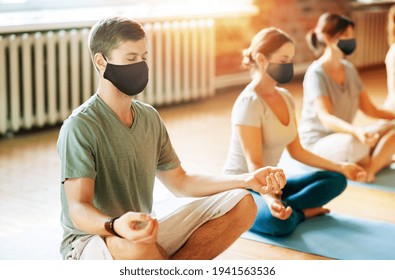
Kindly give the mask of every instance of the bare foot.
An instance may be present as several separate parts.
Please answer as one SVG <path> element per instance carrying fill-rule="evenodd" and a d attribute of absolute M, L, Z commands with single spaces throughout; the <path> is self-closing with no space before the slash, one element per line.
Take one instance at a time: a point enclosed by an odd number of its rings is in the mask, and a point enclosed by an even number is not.
<path fill-rule="evenodd" d="M 375 181 L 376 177 L 375 178 L 375 174 L 368 172 L 366 177 L 366 181 L 367 183 L 371 183 Z"/>
<path fill-rule="evenodd" d="M 330 210 L 326 208 L 321 207 L 317 207 L 315 208 L 310 208 L 304 209 L 302 210 L 304 214 L 306 219 L 308 219 L 314 217 L 319 216 L 330 213 Z"/>

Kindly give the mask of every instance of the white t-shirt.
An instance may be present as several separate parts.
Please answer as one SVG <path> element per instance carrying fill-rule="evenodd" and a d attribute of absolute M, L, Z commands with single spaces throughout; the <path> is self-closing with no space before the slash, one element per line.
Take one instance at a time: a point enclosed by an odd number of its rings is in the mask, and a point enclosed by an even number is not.
<path fill-rule="evenodd" d="M 341 85 L 337 83 L 326 74 L 321 61 L 316 61 L 312 63 L 306 72 L 303 83 L 303 106 L 301 119 L 299 123 L 299 134 L 302 145 L 307 148 L 322 138 L 331 134 L 335 133 L 322 124 L 314 107 L 314 103 L 316 99 L 322 96 L 328 96 L 333 108 L 333 115 L 349 123 L 352 123 L 359 107 L 359 96 L 363 89 L 363 85 L 359 75 L 353 64 L 346 60 L 342 60 L 345 72 L 345 83 Z"/>
<path fill-rule="evenodd" d="M 297 137 L 297 130 L 295 116 L 295 107 L 292 97 L 288 91 L 282 88 L 276 88 L 278 92 L 284 100 L 287 106 L 289 112 L 290 118 L 288 125 L 282 124 L 265 101 L 258 96 L 254 90 L 254 85 L 251 83 L 244 89 L 235 102 L 232 112 L 232 132 L 230 146 L 226 163 L 224 168 L 225 173 L 232 174 L 239 174 L 248 172 L 248 167 L 246 159 L 242 149 L 240 138 L 235 126 L 242 125 L 262 128 L 262 157 L 264 166 L 277 166 L 281 156 L 286 146 L 292 142 Z"/>

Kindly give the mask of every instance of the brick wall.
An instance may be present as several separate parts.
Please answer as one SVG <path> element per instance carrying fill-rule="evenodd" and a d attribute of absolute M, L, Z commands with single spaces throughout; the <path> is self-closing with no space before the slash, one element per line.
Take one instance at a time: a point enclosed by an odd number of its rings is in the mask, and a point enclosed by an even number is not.
<path fill-rule="evenodd" d="M 234 18 L 218 20 L 216 24 L 216 34 L 217 38 L 216 47 L 216 76 L 236 73 L 244 70 L 241 65 L 241 53 L 243 49 L 248 47 L 253 36 L 260 30 L 265 27 L 274 26 L 283 30 L 289 34 L 294 40 L 296 47 L 295 63 L 300 63 L 312 61 L 314 57 L 312 53 L 308 48 L 305 38 L 307 32 L 314 27 L 319 16 L 323 13 L 328 11 L 346 14 L 349 1 L 345 0 L 255 0 L 254 4 L 258 7 L 259 11 L 257 15 L 250 18 Z"/>

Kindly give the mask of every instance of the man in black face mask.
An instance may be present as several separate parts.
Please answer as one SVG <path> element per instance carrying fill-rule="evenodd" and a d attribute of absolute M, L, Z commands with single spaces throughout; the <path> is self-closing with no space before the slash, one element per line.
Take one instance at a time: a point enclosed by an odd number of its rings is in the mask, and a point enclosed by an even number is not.
<path fill-rule="evenodd" d="M 264 194 L 280 190 L 285 185 L 285 177 L 281 169 L 268 167 L 260 169 L 250 174 L 228 177 L 212 177 L 186 174 L 173 148 L 166 129 L 158 113 L 153 107 L 133 99 L 133 96 L 143 91 L 148 82 L 147 50 L 144 31 L 138 23 L 124 18 L 107 18 L 97 23 L 90 32 L 89 43 L 93 62 L 99 73 L 99 86 L 96 94 L 74 111 L 64 123 L 59 134 L 58 149 L 61 161 L 61 179 L 62 225 L 65 232 L 61 248 L 63 259 L 212 259 L 227 248 L 245 231 L 249 229 L 256 215 L 256 207 L 251 196 L 245 189 L 251 189 Z M 153 191 L 155 175 L 173 192 L 178 195 L 203 198 L 186 205 L 159 221 L 152 216 Z"/>

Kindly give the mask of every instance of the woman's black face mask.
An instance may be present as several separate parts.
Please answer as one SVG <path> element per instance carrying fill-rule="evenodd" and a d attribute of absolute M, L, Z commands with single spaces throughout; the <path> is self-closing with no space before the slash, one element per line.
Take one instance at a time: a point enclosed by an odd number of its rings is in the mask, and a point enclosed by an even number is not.
<path fill-rule="evenodd" d="M 349 55 L 353 53 L 356 48 L 356 42 L 355 38 L 351 38 L 353 39 L 341 39 L 339 40 L 337 45 L 340 50 L 346 55 Z"/>
<path fill-rule="evenodd" d="M 270 76 L 276 81 L 280 84 L 284 84 L 290 82 L 292 79 L 294 74 L 293 63 L 269 63 L 269 64 L 266 69 L 266 73 Z"/>

